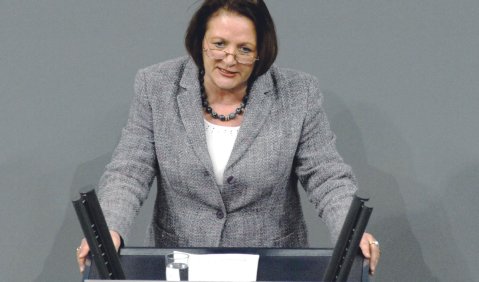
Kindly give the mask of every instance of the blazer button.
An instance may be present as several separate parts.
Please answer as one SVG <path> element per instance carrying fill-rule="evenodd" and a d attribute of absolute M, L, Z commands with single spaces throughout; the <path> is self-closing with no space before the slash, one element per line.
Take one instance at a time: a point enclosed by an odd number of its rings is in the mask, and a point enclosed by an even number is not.
<path fill-rule="evenodd" d="M 224 214 L 223 211 L 219 210 L 216 212 L 216 217 L 219 219 L 223 219 L 224 218 Z"/>
<path fill-rule="evenodd" d="M 229 176 L 227 179 L 227 183 L 230 184 L 232 184 L 234 180 L 234 177 L 233 176 Z"/>
<path fill-rule="evenodd" d="M 203 173 L 204 176 L 209 176 L 209 173 L 206 169 Z"/>

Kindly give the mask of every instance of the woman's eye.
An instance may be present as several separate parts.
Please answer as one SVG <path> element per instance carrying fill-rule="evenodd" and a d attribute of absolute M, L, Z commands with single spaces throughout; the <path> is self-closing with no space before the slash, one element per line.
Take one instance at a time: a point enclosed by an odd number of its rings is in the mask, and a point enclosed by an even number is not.
<path fill-rule="evenodd" d="M 214 42 L 213 45 L 217 48 L 223 48 L 224 47 L 224 43 L 222 42 Z"/>
<path fill-rule="evenodd" d="M 239 48 L 239 52 L 243 54 L 248 54 L 252 52 L 252 50 L 248 48 L 244 47 L 240 47 L 242 48 Z"/>

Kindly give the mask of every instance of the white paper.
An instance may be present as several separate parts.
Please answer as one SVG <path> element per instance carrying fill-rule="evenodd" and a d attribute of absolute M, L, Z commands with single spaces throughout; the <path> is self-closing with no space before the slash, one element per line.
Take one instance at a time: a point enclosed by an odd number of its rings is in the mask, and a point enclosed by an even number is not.
<path fill-rule="evenodd" d="M 188 267 L 189 265 L 188 281 L 256 281 L 259 258 L 259 255 L 255 254 L 189 254 Z"/>

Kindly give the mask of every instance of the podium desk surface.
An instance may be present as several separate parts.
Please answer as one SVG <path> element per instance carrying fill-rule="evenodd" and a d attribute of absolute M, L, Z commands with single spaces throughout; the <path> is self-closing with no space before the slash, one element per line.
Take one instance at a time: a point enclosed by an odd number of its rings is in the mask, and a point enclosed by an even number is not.
<path fill-rule="evenodd" d="M 332 249 L 315 248 L 295 249 L 261 248 L 177 248 L 173 249 L 157 248 L 148 248 L 136 247 L 134 248 L 124 248 L 120 250 L 120 261 L 127 280 L 121 280 L 130 282 L 143 281 L 165 281 L 165 255 L 177 251 L 195 254 L 260 254 L 258 265 L 257 281 L 321 281 L 330 259 L 333 251 Z M 368 261 L 358 254 L 353 263 L 349 276 L 348 281 L 352 281 L 369 282 L 369 268 Z M 94 266 L 86 268 L 83 274 L 83 282 L 92 282 L 101 281 Z"/>

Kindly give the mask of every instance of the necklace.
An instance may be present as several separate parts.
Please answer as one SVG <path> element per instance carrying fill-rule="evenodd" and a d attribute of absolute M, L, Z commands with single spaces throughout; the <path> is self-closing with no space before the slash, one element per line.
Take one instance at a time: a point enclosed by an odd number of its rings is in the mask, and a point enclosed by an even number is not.
<path fill-rule="evenodd" d="M 240 105 L 235 111 L 231 113 L 226 115 L 222 115 L 217 113 L 212 109 L 207 100 L 206 93 L 204 86 L 204 71 L 200 71 L 199 74 L 200 88 L 200 92 L 202 103 L 202 105 L 205 110 L 211 117 L 215 119 L 219 119 L 221 121 L 228 121 L 234 119 L 245 111 L 246 104 L 249 97 L 249 83 L 246 90 L 246 95 L 244 96 Z"/>

